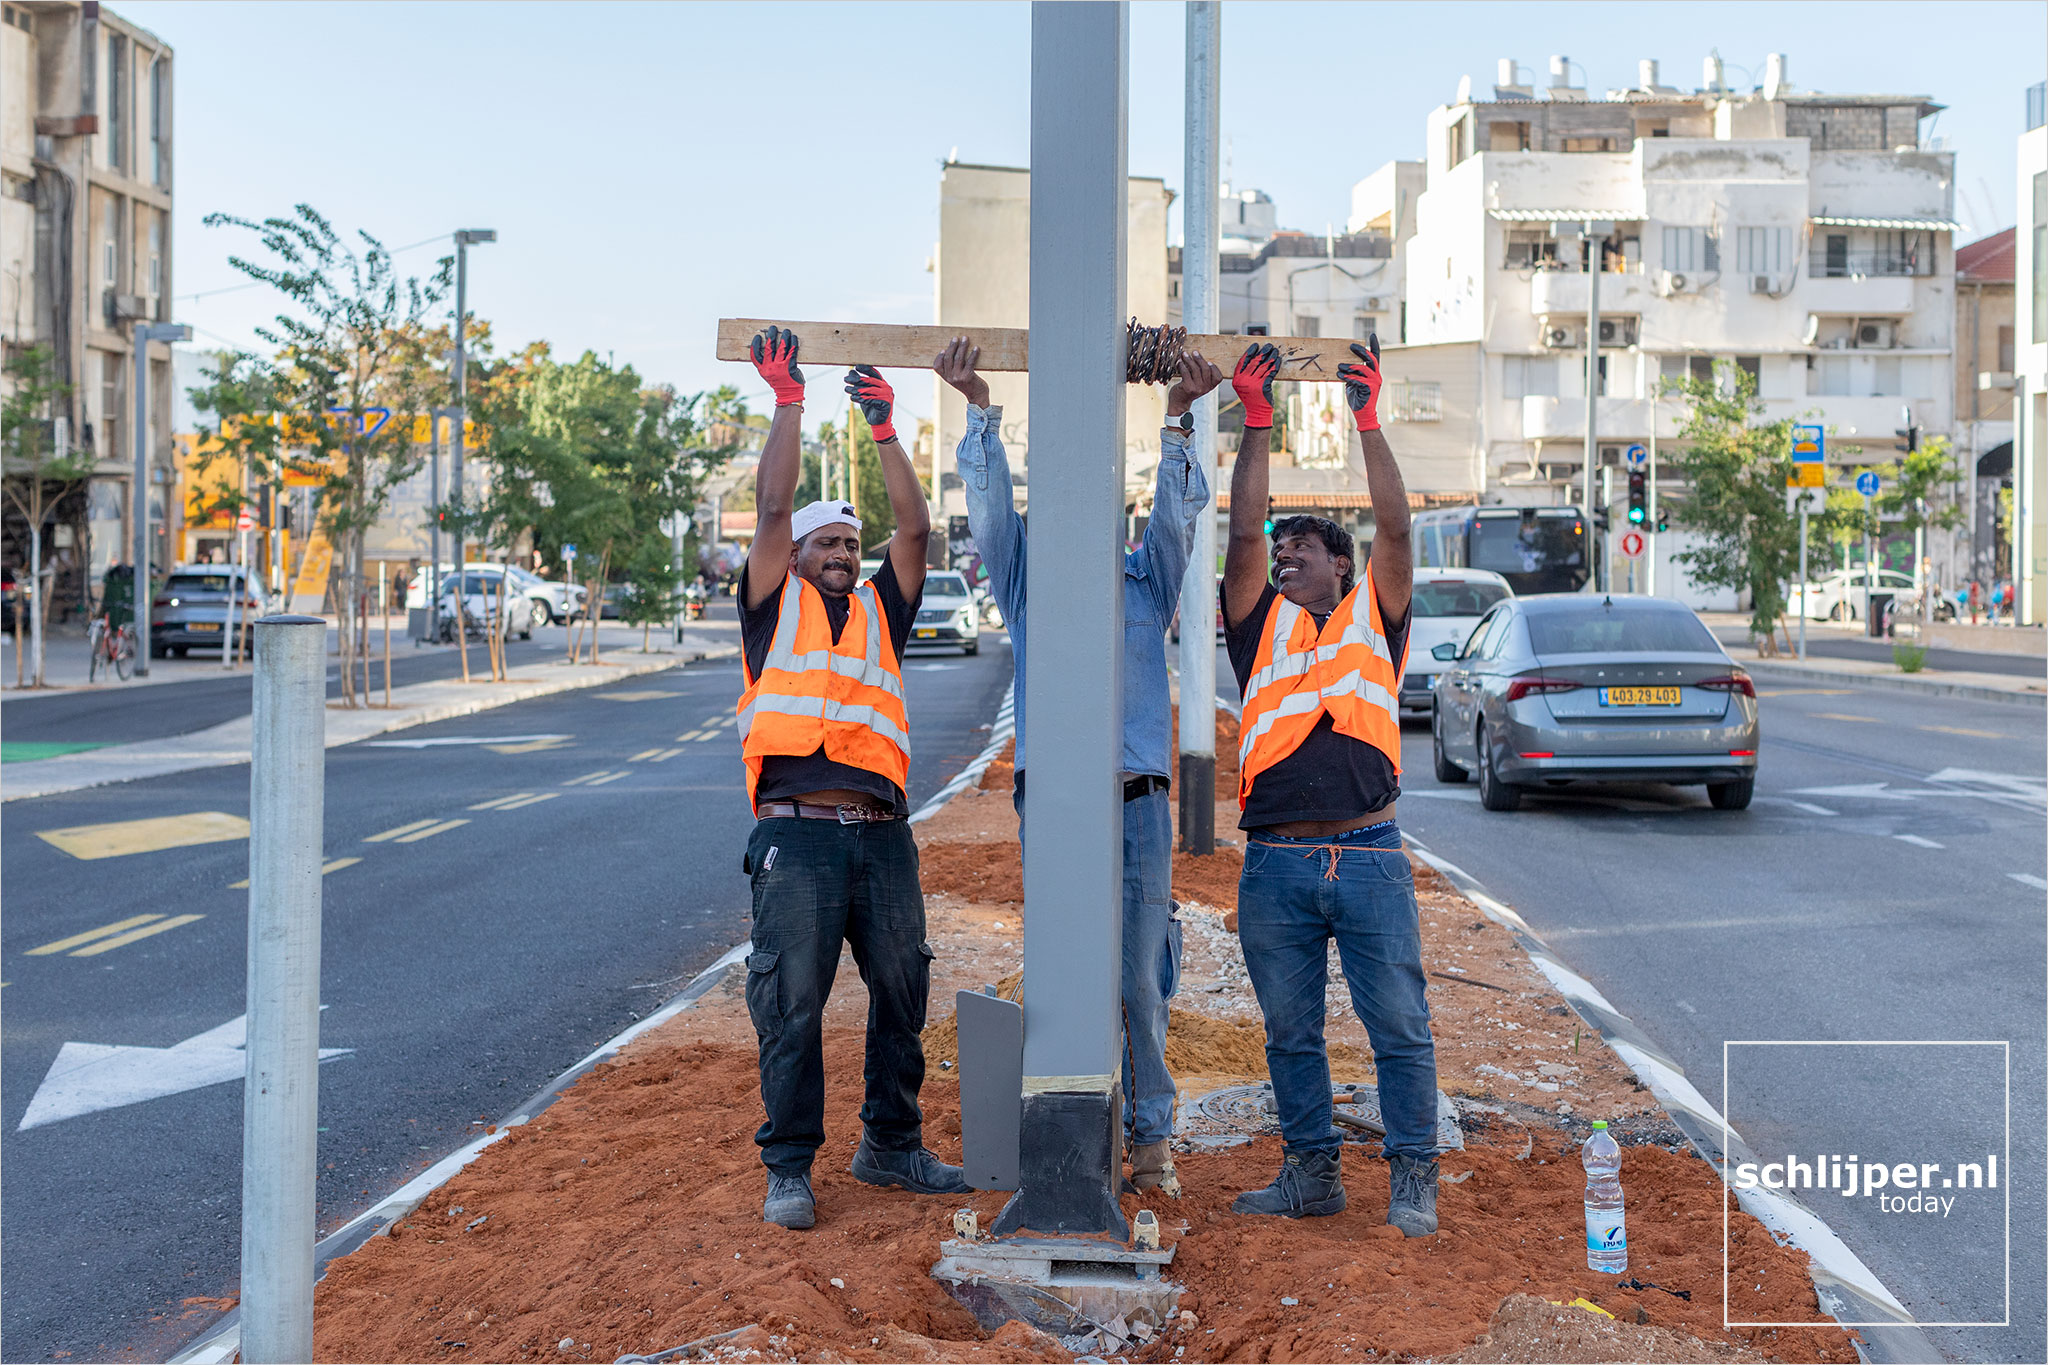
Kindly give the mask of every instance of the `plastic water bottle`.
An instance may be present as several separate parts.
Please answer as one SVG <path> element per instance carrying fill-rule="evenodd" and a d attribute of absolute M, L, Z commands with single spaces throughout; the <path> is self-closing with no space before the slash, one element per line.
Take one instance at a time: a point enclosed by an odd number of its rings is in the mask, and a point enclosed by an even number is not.
<path fill-rule="evenodd" d="M 1628 1263 L 1623 1194 L 1620 1178 L 1621 1151 L 1603 1121 L 1595 1121 L 1593 1133 L 1582 1147 L 1582 1160 L 1588 1177 L 1584 1205 L 1588 1266 L 1594 1271 L 1619 1275 L 1626 1272 Z"/>

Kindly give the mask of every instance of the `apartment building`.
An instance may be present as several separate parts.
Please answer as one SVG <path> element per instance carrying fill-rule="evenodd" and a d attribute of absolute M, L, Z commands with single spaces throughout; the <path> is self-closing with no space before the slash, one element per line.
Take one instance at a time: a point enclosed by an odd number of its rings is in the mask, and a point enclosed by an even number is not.
<path fill-rule="evenodd" d="M 1967 576 L 1987 583 L 2011 575 L 2011 546 L 1999 523 L 2000 494 L 2013 487 L 2013 393 L 2016 344 L 2014 301 L 2015 229 L 2007 228 L 1956 249 L 1957 339 L 1955 352 L 1956 456 L 1973 494 Z"/>
<path fill-rule="evenodd" d="M 2016 541 L 2014 576 L 2019 592 L 2020 622 L 2036 626 L 2048 620 L 2048 495 L 2048 390 L 2048 85 L 2037 83 L 2026 91 L 2026 130 L 2018 140 L 2018 217 L 2014 271 L 2018 337 L 2013 407 L 2016 418 L 2014 476 Z"/>
<path fill-rule="evenodd" d="M 1635 85 L 1590 94 L 1565 57 L 1553 58 L 1547 88 L 1520 82 L 1520 66 L 1505 58 L 1490 100 L 1469 90 L 1431 113 L 1413 236 L 1403 243 L 1407 344 L 1412 348 L 1477 347 L 1481 382 L 1479 422 L 1487 499 L 1525 505 L 1580 501 L 1587 406 L 1586 332 L 1593 275 L 1599 271 L 1598 366 L 1592 382 L 1599 462 L 1617 465 L 1629 445 L 1677 435 L 1679 405 L 1654 399 L 1663 377 L 1707 374 L 1723 359 L 1754 376 L 1768 417 L 1814 413 L 1832 429 L 1831 461 L 1890 459 L 1908 418 L 1927 435 L 1955 433 L 1953 155 L 1922 139 L 1921 124 L 1942 107 L 1923 94 L 1823 94 L 1793 88 L 1784 56 L 1772 56 L 1762 87 L 1734 91 L 1712 57 L 1692 92 L 1661 84 L 1656 62 L 1641 62 Z M 1587 221 L 1600 225 L 1591 245 L 1556 233 Z M 1935 552 L 1946 579 L 1950 546 Z"/>
<path fill-rule="evenodd" d="M 59 568 L 53 603 L 68 607 L 94 588 L 109 562 L 128 559 L 134 445 L 132 380 L 134 323 L 169 319 L 172 284 L 173 54 L 163 40 L 91 0 L 6 0 L 0 9 L 0 323 L 9 354 L 35 345 L 51 349 L 58 379 L 72 388 L 61 409 L 73 443 L 92 451 L 98 462 L 91 484 L 63 506 L 43 548 Z M 151 345 L 147 444 L 156 473 L 150 495 L 160 538 L 172 469 L 170 347 Z M 9 520 L 4 551 L 10 560 L 26 557 L 26 527 Z M 162 538 L 154 559 L 168 562 Z"/>

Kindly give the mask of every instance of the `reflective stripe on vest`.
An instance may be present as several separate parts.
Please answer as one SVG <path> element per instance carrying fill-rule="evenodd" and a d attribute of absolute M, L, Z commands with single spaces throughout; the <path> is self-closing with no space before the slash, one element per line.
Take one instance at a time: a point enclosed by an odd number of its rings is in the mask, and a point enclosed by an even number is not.
<path fill-rule="evenodd" d="M 1328 713 L 1337 732 L 1373 746 L 1386 756 L 1397 775 L 1400 770 L 1398 693 L 1401 662 L 1391 658 L 1369 567 L 1363 580 L 1342 600 L 1319 632 L 1311 615 L 1282 596 L 1273 601 L 1246 689 L 1240 723 L 1240 808 L 1244 806 L 1256 776 L 1290 755 Z"/>
<path fill-rule="evenodd" d="M 777 625 L 758 678 L 743 659 L 747 685 L 736 709 L 751 800 L 757 788 L 762 759 L 772 756 L 805 756 L 823 749 L 828 758 L 879 774 L 902 788 L 908 780 L 909 740 L 899 663 L 883 631 L 884 615 L 871 580 L 862 582 L 850 596 L 849 610 L 857 614 L 835 642 L 821 593 L 792 572 L 782 588 Z"/>

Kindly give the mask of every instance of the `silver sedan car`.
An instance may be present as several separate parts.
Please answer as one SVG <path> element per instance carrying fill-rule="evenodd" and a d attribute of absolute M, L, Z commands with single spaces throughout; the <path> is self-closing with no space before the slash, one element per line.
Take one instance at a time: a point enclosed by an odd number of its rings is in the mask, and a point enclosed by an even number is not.
<path fill-rule="evenodd" d="M 1486 614 L 1463 644 L 1439 644 L 1431 652 L 1445 666 L 1435 685 L 1432 724 L 1435 775 L 1442 782 L 1463 782 L 1476 774 L 1483 807 L 1512 812 L 1527 791 L 1579 781 L 1646 782 L 1705 786 L 1714 808 L 1746 809 L 1753 795 L 1760 732 L 1754 685 L 1689 608 L 1669 600 L 1624 595 L 1554 594 L 1505 599 Z"/>

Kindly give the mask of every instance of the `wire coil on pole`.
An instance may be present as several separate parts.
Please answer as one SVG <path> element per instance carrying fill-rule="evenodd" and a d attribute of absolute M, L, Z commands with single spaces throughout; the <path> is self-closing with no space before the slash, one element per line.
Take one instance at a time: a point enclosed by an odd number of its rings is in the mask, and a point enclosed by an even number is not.
<path fill-rule="evenodd" d="M 1179 377 L 1181 360 L 1185 350 L 1187 328 L 1167 326 L 1143 327 L 1132 316 L 1127 329 L 1127 353 L 1126 382 L 1140 384 L 1171 383 Z"/>

